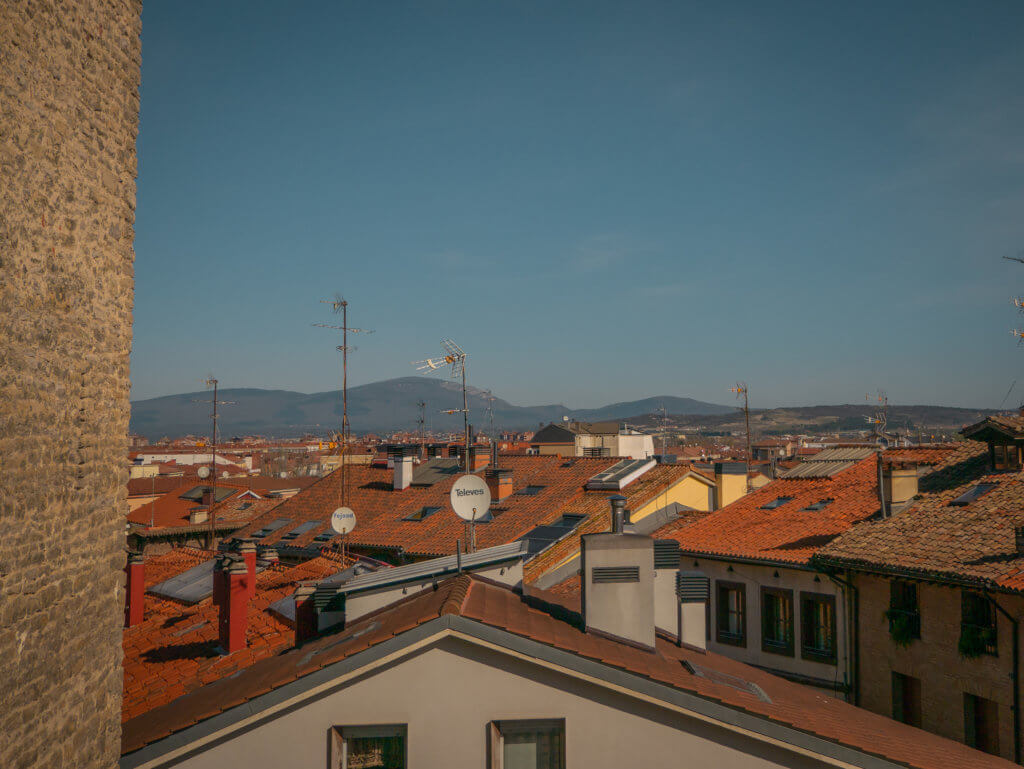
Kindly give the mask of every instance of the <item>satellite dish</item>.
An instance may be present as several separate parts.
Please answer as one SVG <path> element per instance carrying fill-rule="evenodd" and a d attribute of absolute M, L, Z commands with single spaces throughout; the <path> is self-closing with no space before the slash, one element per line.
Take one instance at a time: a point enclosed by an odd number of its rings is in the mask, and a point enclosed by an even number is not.
<path fill-rule="evenodd" d="M 488 512 L 491 501 L 490 489 L 482 478 L 477 475 L 468 474 L 460 476 L 453 486 L 450 495 L 451 504 L 453 509 L 458 516 L 468 521 L 473 521 L 481 518 Z"/>
<path fill-rule="evenodd" d="M 354 529 L 356 525 L 356 516 L 352 509 L 345 507 L 340 507 L 333 512 L 331 516 L 331 526 L 334 531 L 340 534 L 346 534 Z"/>
<path fill-rule="evenodd" d="M 200 479 L 207 479 L 210 475 L 210 468 L 206 466 L 203 466 L 198 469 L 197 474 Z"/>

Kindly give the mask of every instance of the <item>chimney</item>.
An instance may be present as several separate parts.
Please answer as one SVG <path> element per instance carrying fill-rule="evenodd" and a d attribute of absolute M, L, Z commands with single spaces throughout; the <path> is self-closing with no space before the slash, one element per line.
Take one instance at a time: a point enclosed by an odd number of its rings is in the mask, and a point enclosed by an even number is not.
<path fill-rule="evenodd" d="M 256 571 L 257 549 L 255 543 L 250 539 L 242 539 L 237 550 L 246 564 L 247 570 L 248 600 L 254 599 L 256 587 Z"/>
<path fill-rule="evenodd" d="M 730 504 L 747 493 L 747 462 L 715 462 L 714 471 L 716 490 L 716 504 L 715 509 L 719 509 Z"/>
<path fill-rule="evenodd" d="M 470 448 L 470 471 L 474 472 L 484 468 L 488 465 L 489 459 L 489 455 L 486 446 L 475 445 Z"/>
<path fill-rule="evenodd" d="M 501 469 L 494 467 L 485 470 L 485 479 L 491 494 L 492 502 L 500 502 L 512 494 L 513 488 L 513 471 L 510 469 Z"/>
<path fill-rule="evenodd" d="M 900 504 L 911 500 L 918 492 L 918 474 L 916 465 L 907 463 L 891 463 L 883 468 L 883 487 L 886 501 L 890 504 Z"/>
<path fill-rule="evenodd" d="M 249 577 L 248 568 L 243 558 L 223 556 L 215 566 L 215 596 L 217 592 L 217 579 L 218 571 L 220 576 L 219 605 L 219 638 L 222 651 L 228 655 L 245 647 L 248 618 Z"/>
<path fill-rule="evenodd" d="M 630 533 L 622 533 L 625 525 L 625 498 L 612 496 L 612 532 L 582 535 L 581 543 L 582 608 L 586 631 L 612 638 L 648 650 L 653 650 L 655 639 L 654 597 L 654 542 L 651 537 Z"/>
<path fill-rule="evenodd" d="M 699 571 L 687 571 L 679 570 L 676 574 L 676 595 L 678 599 L 678 630 L 677 637 L 679 645 L 706 651 L 707 643 L 706 612 L 710 593 L 710 581 L 708 576 Z"/>
<path fill-rule="evenodd" d="M 145 562 L 141 553 L 130 553 L 125 569 L 126 573 L 126 592 L 125 627 L 132 627 L 142 622 L 144 618 L 145 574 Z"/>
<path fill-rule="evenodd" d="M 317 618 L 314 601 L 315 585 L 300 584 L 294 593 L 295 607 L 295 645 L 300 646 L 308 640 L 315 636 L 317 632 Z"/>

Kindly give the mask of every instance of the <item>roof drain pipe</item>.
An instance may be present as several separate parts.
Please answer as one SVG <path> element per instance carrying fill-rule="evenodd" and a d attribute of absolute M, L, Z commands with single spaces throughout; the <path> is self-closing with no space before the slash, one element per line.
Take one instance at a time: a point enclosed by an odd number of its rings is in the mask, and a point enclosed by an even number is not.
<path fill-rule="evenodd" d="M 1012 705 L 1014 740 L 1014 762 L 1020 765 L 1021 761 L 1020 717 L 1019 710 L 1020 701 L 1019 694 L 1019 674 L 1020 670 L 1019 659 L 1019 622 L 997 602 L 994 597 L 985 593 L 986 597 L 997 610 L 997 611 L 1005 616 L 1012 626 L 1013 666 L 1013 707 Z"/>
<path fill-rule="evenodd" d="M 853 705 L 859 706 L 860 695 L 859 686 L 859 640 L 857 616 L 859 609 L 858 600 L 859 596 L 858 589 L 852 582 L 849 570 L 846 579 L 826 570 L 827 576 L 841 587 L 842 592 L 846 595 L 848 646 L 847 650 L 848 664 L 850 671 L 850 691 L 851 701 Z"/>
<path fill-rule="evenodd" d="M 880 505 L 881 516 L 883 520 L 888 517 L 886 506 L 885 489 L 884 484 L 883 453 L 880 448 L 877 453 L 877 470 L 878 494 Z"/>

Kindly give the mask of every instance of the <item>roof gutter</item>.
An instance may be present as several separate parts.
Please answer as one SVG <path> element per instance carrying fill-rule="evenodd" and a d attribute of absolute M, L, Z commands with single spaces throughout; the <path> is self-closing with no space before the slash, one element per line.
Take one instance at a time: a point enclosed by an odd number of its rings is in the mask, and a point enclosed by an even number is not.
<path fill-rule="evenodd" d="M 883 576 L 896 577 L 922 581 L 929 581 L 951 586 L 976 588 L 1007 594 L 1019 594 L 1024 591 L 1011 589 L 996 584 L 987 578 L 960 576 L 956 577 L 943 574 L 898 567 L 873 565 L 850 559 L 820 557 L 816 555 L 812 557 L 812 565 L 816 564 L 821 569 L 833 568 L 861 572 Z"/>
<path fill-rule="evenodd" d="M 812 572 L 821 571 L 820 567 L 816 568 L 813 564 L 803 564 L 796 562 L 761 559 L 745 556 L 726 555 L 696 551 L 681 550 L 681 556 L 697 558 L 726 562 L 730 562 L 771 567 L 780 567 Z"/>

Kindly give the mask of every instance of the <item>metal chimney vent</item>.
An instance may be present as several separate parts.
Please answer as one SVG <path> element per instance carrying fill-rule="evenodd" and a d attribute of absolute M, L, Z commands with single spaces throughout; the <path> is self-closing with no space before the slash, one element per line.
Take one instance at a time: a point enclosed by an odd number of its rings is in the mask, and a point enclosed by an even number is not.
<path fill-rule="evenodd" d="M 610 583 L 630 583 L 639 582 L 639 566 L 622 566 L 620 567 L 595 567 L 592 571 L 592 582 L 595 584 Z"/>
<path fill-rule="evenodd" d="M 709 600 L 710 592 L 710 581 L 708 576 L 698 571 L 679 571 L 676 575 L 676 594 L 680 601 L 686 603 L 705 603 Z"/>

